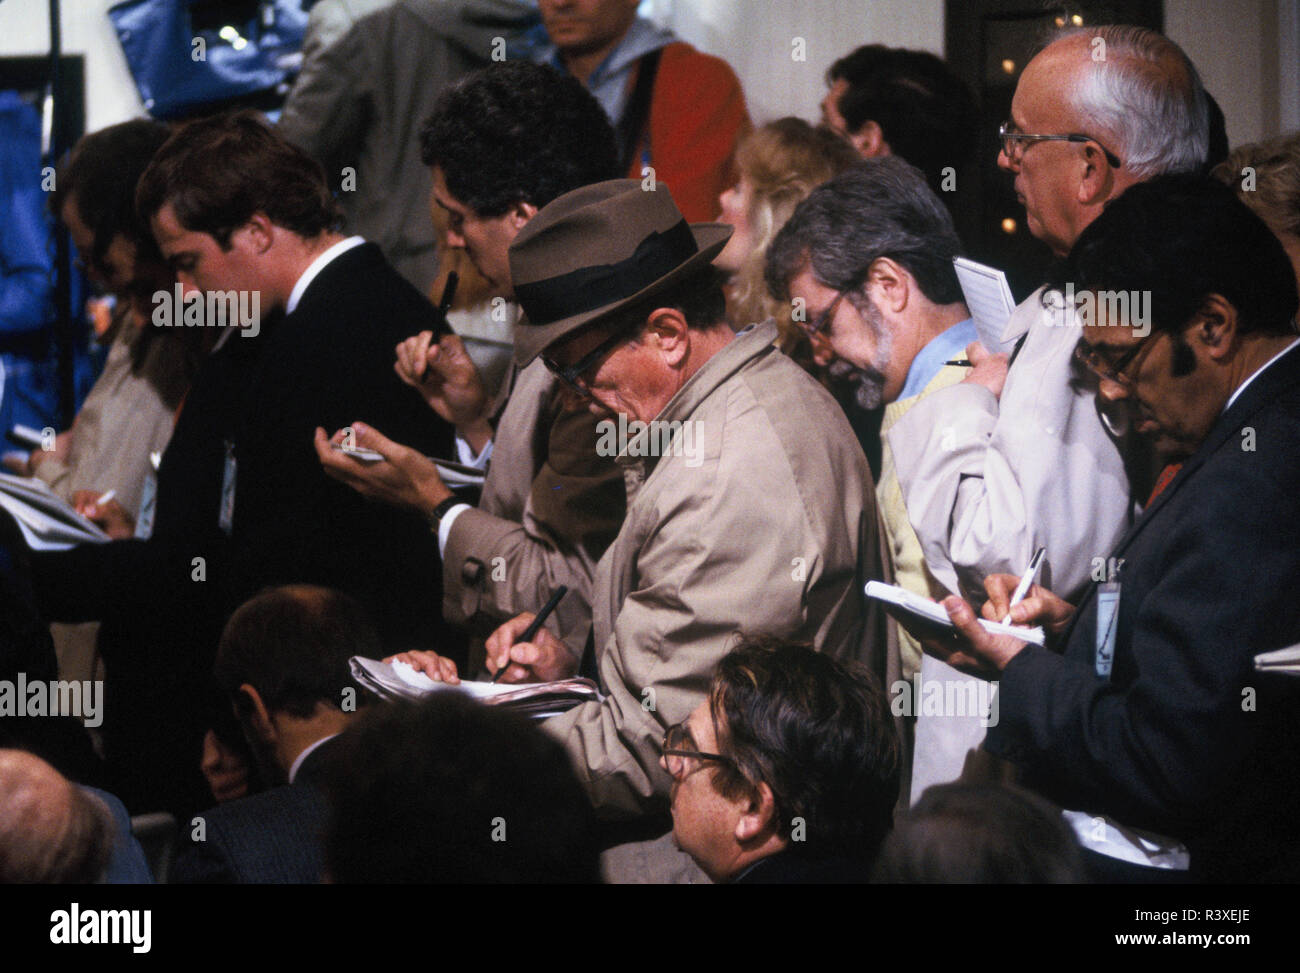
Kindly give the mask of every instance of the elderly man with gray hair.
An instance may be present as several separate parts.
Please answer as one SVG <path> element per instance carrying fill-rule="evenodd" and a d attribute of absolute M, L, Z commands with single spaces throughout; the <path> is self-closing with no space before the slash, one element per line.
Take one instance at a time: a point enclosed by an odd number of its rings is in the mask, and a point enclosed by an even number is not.
<path fill-rule="evenodd" d="M 1037 548 L 1044 547 L 1043 577 L 1055 590 L 1075 597 L 1100 568 L 1148 491 L 1132 483 L 1121 447 L 1126 418 L 1100 413 L 1092 382 L 1071 365 L 1079 333 L 1073 313 L 1065 313 L 1061 296 L 1039 290 L 1017 308 L 1001 336 L 1009 357 L 973 344 L 967 357 L 973 365 L 963 380 L 924 397 L 886 433 L 903 500 L 929 569 L 942 584 L 978 592 L 983 577 L 995 573 L 1022 574 Z M 1200 169 L 1208 152 L 1207 99 L 1194 66 L 1175 44 L 1153 31 L 1127 26 L 1100 26 L 1059 35 L 1026 65 L 1013 98 L 1010 119 L 1002 126 L 999 165 L 1014 175 L 1017 197 L 1025 204 L 1028 230 L 1061 257 L 1106 205 L 1129 187 L 1161 173 Z M 938 720 L 918 719 L 911 793 L 956 778 L 984 734 L 979 717 L 950 715 Z M 929 657 L 922 666 L 922 679 L 960 680 L 961 674 Z"/>

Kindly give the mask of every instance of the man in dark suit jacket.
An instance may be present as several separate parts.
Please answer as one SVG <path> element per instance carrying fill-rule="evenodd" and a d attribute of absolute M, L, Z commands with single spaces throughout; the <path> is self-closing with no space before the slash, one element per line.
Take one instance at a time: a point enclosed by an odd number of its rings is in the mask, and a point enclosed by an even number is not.
<path fill-rule="evenodd" d="M 348 659 L 355 654 L 379 658 L 382 644 L 358 601 L 337 591 L 304 584 L 269 589 L 237 609 L 222 635 L 215 667 L 216 680 L 233 706 L 266 780 L 283 783 L 259 794 L 222 804 L 192 818 L 183 828 L 187 842 L 169 873 L 172 883 L 315 883 L 322 877 L 321 839 L 328 814 L 323 789 L 336 736 L 351 724 L 367 697 L 351 680 Z"/>
<path fill-rule="evenodd" d="M 999 722 L 988 734 L 987 748 L 1024 766 L 1032 786 L 1069 809 L 1083 846 L 1110 858 L 1103 874 L 1153 881 L 1181 867 L 1200 880 L 1253 881 L 1300 878 L 1300 849 L 1292 821 L 1300 794 L 1300 684 L 1255 670 L 1255 655 L 1300 642 L 1300 340 L 1296 334 L 1297 289 L 1284 252 L 1269 230 L 1226 190 L 1186 176 L 1163 177 L 1127 190 L 1080 236 L 1061 275 L 1102 312 L 1084 318 L 1078 358 L 1100 378 L 1100 395 L 1132 404 L 1137 432 L 1151 434 L 1160 453 L 1185 462 L 1108 559 L 1097 558 L 1096 584 L 1076 609 L 1039 588 L 1011 611 L 1014 623 L 1043 623 L 1062 653 L 983 632 L 964 601 L 948 598 L 949 613 L 968 642 L 927 646 L 971 670 L 1001 677 Z M 990 578 L 987 618 L 1002 618 L 1015 578 Z M 1145 862 L 1117 826 L 1151 832 Z M 1115 315 L 1117 303 L 1103 297 L 1126 293 L 1130 314 Z M 1135 312 L 1140 297 L 1150 315 Z"/>
<path fill-rule="evenodd" d="M 422 405 L 392 371 L 394 345 L 428 326 L 437 312 L 384 262 L 376 247 L 335 232 L 336 209 L 318 165 L 277 136 L 255 115 L 240 112 L 188 125 L 161 148 L 139 184 L 137 202 L 187 295 L 155 294 L 155 326 L 229 325 L 190 392 L 161 467 L 154 535 L 148 542 L 124 541 L 37 559 L 37 586 L 46 615 L 60 619 L 105 618 L 111 701 L 105 727 L 109 763 L 120 768 L 112 787 L 137 812 L 166 806 L 184 815 L 207 802 L 194 789 L 200 741 L 218 713 L 208 674 L 218 635 L 231 610 L 265 585 L 301 581 L 330 585 L 355 595 L 382 623 L 381 635 L 393 646 L 445 644 L 459 655 L 460 638 L 443 624 L 436 597 L 440 571 L 436 542 L 418 515 L 368 503 L 322 474 L 312 446 L 313 431 L 359 418 L 400 429 L 404 441 L 427 453 L 449 455 L 453 436 L 450 426 Z"/>

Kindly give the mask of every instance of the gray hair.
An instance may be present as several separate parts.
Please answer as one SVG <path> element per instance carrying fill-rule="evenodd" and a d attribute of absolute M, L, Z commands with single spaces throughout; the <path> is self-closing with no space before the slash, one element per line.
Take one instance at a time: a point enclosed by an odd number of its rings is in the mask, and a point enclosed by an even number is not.
<path fill-rule="evenodd" d="M 777 301 L 789 299 L 789 282 L 810 262 L 814 277 L 823 285 L 839 291 L 855 291 L 863 285 L 872 261 L 887 256 L 909 271 L 928 300 L 943 305 L 963 299 L 952 262 L 963 250 L 949 214 L 918 169 L 894 155 L 862 161 L 815 189 L 798 207 L 768 249 L 764 275 L 769 289 Z"/>
<path fill-rule="evenodd" d="M 1072 28 L 1054 35 L 1053 41 L 1076 37 L 1089 37 L 1089 63 L 1080 83 L 1065 94 L 1071 106 L 1085 125 L 1114 139 L 1115 145 L 1107 144 L 1134 176 L 1143 179 L 1165 173 L 1199 171 L 1209 155 L 1209 118 L 1207 98 L 1198 71 L 1180 47 L 1164 36 L 1146 28 L 1124 25 Z M 1104 58 L 1096 59 L 1094 52 L 1104 50 Z M 1104 41 L 1104 48 L 1096 43 L 1096 37 Z"/>

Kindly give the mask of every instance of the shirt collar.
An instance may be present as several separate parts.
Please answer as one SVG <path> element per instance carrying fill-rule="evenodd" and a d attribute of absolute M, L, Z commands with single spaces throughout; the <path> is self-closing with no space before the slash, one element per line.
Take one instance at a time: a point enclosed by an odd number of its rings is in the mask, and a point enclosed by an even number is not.
<path fill-rule="evenodd" d="M 1248 377 L 1231 395 L 1222 412 L 1226 413 L 1246 388 L 1250 384 L 1263 372 L 1285 355 L 1300 345 L 1300 338 L 1296 338 L 1286 347 Z"/>
<path fill-rule="evenodd" d="M 949 328 L 929 341 L 915 357 L 909 369 L 904 386 L 899 396 L 900 400 L 919 395 L 940 371 L 947 360 L 963 357 L 966 346 L 978 340 L 978 333 L 972 318 L 967 318 Z"/>
<path fill-rule="evenodd" d="M 671 31 L 657 27 L 649 20 L 637 18 L 620 41 L 588 78 L 585 86 L 601 105 L 613 124 L 617 124 L 623 112 L 628 95 L 626 80 L 633 66 L 643 55 L 673 43 L 676 39 Z M 535 61 L 554 67 L 562 72 L 567 72 L 557 46 L 548 41 L 537 48 L 532 55 Z"/>
<path fill-rule="evenodd" d="M 310 745 L 299 754 L 290 767 L 288 774 L 288 782 L 292 784 L 307 757 L 322 745 L 340 734 L 336 733 L 321 738 Z"/>
<path fill-rule="evenodd" d="M 291 292 L 285 308 L 285 314 L 293 313 L 305 292 L 317 275 L 332 261 L 342 254 L 366 242 L 362 236 L 351 236 L 331 246 L 314 260 L 299 278 Z"/>

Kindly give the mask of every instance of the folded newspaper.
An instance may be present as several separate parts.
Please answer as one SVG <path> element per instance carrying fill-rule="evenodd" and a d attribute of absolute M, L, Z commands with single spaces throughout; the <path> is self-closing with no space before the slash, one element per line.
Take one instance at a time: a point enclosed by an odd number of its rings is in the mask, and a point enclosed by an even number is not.
<path fill-rule="evenodd" d="M 566 711 L 584 702 L 598 701 L 602 698 L 595 683 L 590 679 L 576 678 L 540 683 L 516 684 L 497 684 L 489 682 L 465 681 L 453 685 L 436 681 L 403 662 L 389 663 L 355 656 L 350 659 L 351 675 L 361 685 L 385 699 L 405 699 L 418 700 L 438 691 L 457 691 L 474 697 L 489 705 L 501 705 L 535 719 L 544 719 Z"/>
<path fill-rule="evenodd" d="M 0 507 L 9 512 L 17 523 L 30 549 L 38 551 L 65 550 L 82 543 L 103 543 L 111 540 L 99 527 L 76 511 L 72 506 L 52 492 L 43 481 L 0 473 Z"/>

